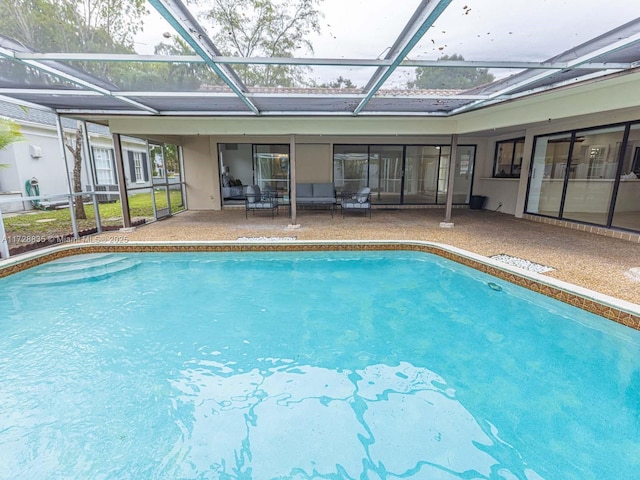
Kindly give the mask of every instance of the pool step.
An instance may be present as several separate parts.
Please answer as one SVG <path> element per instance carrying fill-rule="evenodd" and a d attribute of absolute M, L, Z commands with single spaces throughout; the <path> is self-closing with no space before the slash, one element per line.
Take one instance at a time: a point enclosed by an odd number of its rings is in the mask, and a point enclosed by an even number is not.
<path fill-rule="evenodd" d="M 56 285 L 84 281 L 95 281 L 110 277 L 118 273 L 132 269 L 138 266 L 140 263 L 123 258 L 114 257 L 110 258 L 100 257 L 101 258 L 84 259 L 86 263 L 74 262 L 57 262 L 33 272 L 33 276 L 25 280 L 24 284 L 28 285 L 39 286 Z"/>
<path fill-rule="evenodd" d="M 76 271 L 88 271 L 93 269 L 100 268 L 115 264 L 123 261 L 122 257 L 114 256 L 110 254 L 100 254 L 98 256 L 81 255 L 82 258 L 71 261 L 65 261 L 66 259 L 53 262 L 42 267 L 37 273 L 41 274 L 70 273 Z"/>
<path fill-rule="evenodd" d="M 83 264 L 97 260 L 107 258 L 112 258 L 115 256 L 111 253 L 97 253 L 93 254 L 87 254 L 73 255 L 56 260 L 47 265 L 72 264 L 78 263 Z"/>

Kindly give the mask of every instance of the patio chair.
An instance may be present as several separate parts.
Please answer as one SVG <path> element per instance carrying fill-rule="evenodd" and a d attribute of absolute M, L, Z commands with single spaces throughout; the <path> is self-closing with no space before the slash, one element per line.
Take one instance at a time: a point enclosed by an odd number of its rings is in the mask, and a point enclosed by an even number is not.
<path fill-rule="evenodd" d="M 245 217 L 248 218 L 248 213 L 251 209 L 255 215 L 255 211 L 259 210 L 263 211 L 266 210 L 270 210 L 273 218 L 278 210 L 278 201 L 276 192 L 268 191 L 261 192 L 259 185 L 251 185 L 246 188 L 245 207 Z"/>
<path fill-rule="evenodd" d="M 365 187 L 356 192 L 342 192 L 341 201 L 341 206 L 343 219 L 345 215 L 345 211 L 351 210 L 354 211 L 362 211 L 366 214 L 369 213 L 369 217 L 371 218 L 371 200 L 370 196 L 371 190 L 369 187 Z"/>

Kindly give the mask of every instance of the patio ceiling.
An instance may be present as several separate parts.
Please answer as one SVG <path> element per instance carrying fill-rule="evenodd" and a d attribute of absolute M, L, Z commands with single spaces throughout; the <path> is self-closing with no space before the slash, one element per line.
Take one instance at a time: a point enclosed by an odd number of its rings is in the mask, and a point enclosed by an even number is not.
<path fill-rule="evenodd" d="M 0 30 L 0 100 L 72 115 L 288 116 L 364 116 L 387 115 L 449 116 L 564 86 L 636 70 L 640 65 L 640 17 L 631 21 L 623 0 L 613 0 L 613 5 L 598 3 L 586 8 L 584 1 L 536 2 L 535 11 L 523 0 L 510 1 L 510 12 L 503 12 L 504 2 L 486 0 L 481 6 L 456 0 L 414 0 L 402 2 L 379 1 L 359 2 L 362 18 L 350 18 L 355 35 L 330 25 L 339 23 L 330 0 L 319 4 L 326 23 L 314 43 L 316 53 L 333 52 L 334 56 L 301 55 L 294 57 L 232 57 L 223 55 L 200 18 L 201 14 L 179 0 L 149 0 L 149 16 L 144 22 L 165 38 L 181 38 L 194 53 L 184 55 L 137 53 L 35 51 L 22 38 L 12 38 Z M 146 87 L 83 71 L 85 65 L 138 66 L 140 72 L 162 66 L 189 71 L 209 69 L 212 82 L 189 85 L 172 83 L 170 78 L 150 80 Z M 446 83 L 421 89 L 413 85 L 417 68 L 431 69 L 443 67 L 461 71 L 485 68 L 496 80 L 470 88 L 455 88 Z M 243 66 L 298 66 L 304 76 L 292 85 L 248 85 L 237 70 Z M 349 79 L 349 86 L 327 86 L 327 79 Z M 443 55 L 463 54 L 466 60 L 437 60 Z M 549 19 L 551 25 L 527 21 L 530 15 Z M 575 6 L 575 15 L 567 19 L 564 8 Z M 594 26 L 582 22 L 579 15 L 585 15 Z M 352 51 L 363 55 L 346 58 Z M 549 50 L 560 45 L 561 52 Z M 338 42 L 326 41 L 332 35 Z M 553 42 L 544 38 L 554 34 Z"/>

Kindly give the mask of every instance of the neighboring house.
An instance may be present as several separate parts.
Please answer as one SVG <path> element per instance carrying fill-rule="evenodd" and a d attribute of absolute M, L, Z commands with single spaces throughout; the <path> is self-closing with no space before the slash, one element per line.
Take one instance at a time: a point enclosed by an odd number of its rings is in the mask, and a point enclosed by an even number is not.
<path fill-rule="evenodd" d="M 0 163 L 8 164 L 9 168 L 0 170 L 0 199 L 17 198 L 27 195 L 26 183 L 36 179 L 41 195 L 65 194 L 69 192 L 69 185 L 58 135 L 55 115 L 44 111 L 26 108 L 0 101 L 0 115 L 20 123 L 23 139 L 0 151 Z M 91 183 L 90 176 L 93 169 L 96 191 L 117 191 L 117 175 L 112 137 L 108 128 L 97 124 L 87 123 L 90 148 L 94 168 L 90 169 L 87 159 L 83 159 L 82 182 L 84 191 L 89 191 Z M 122 144 L 127 188 L 151 187 L 151 178 L 148 157 L 148 149 L 145 141 L 131 137 L 121 137 Z M 33 209 L 31 202 L 16 201 L 9 203 L 0 203 L 0 209 L 4 212 L 12 212 Z M 65 134 L 74 136 L 77 126 L 77 121 L 62 117 L 62 123 Z M 73 172 L 73 159 L 68 149 L 66 153 L 69 171 Z M 116 200 L 117 195 L 108 196 L 104 195 L 98 201 Z"/>

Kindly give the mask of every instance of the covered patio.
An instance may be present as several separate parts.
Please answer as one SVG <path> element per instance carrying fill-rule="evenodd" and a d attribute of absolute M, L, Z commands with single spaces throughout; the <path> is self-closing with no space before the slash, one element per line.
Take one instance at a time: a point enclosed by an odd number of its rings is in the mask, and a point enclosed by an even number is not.
<path fill-rule="evenodd" d="M 242 49 L 239 39 L 241 29 L 260 24 L 260 11 L 225 12 L 242 16 L 242 24 L 225 24 L 223 12 L 180 0 L 152 0 L 123 15 L 111 39 L 97 36 L 113 24 L 108 16 L 95 16 L 87 25 L 71 21 L 85 16 L 82 11 L 58 12 L 48 18 L 65 17 L 65 28 L 54 28 L 56 35 L 38 36 L 33 31 L 48 32 L 49 23 L 39 11 L 9 9 L 0 26 L 0 100 L 28 111 L 55 115 L 59 137 L 63 136 L 61 117 L 107 127 L 112 137 L 97 153 L 101 164 L 86 181 L 84 195 L 107 186 L 119 188 L 124 228 L 132 225 L 128 197 L 156 170 L 152 185 L 162 203 L 154 206 L 155 219 L 171 214 L 165 146 L 176 152 L 172 173 L 184 195 L 180 204 L 194 210 L 222 210 L 244 195 L 226 192 L 225 175 L 230 171 L 242 185 L 273 188 L 290 209 L 291 224 L 297 224 L 296 183 L 332 182 L 338 192 L 370 188 L 378 194 L 372 200 L 383 207 L 447 207 L 439 221 L 452 225 L 451 208 L 470 204 L 471 196 L 488 196 L 486 208 L 513 215 L 573 224 L 577 230 L 605 227 L 613 235 L 639 234 L 638 201 L 640 194 L 640 104 L 638 100 L 640 21 L 630 3 L 620 0 L 586 10 L 580 2 L 512 3 L 507 11 L 498 0 L 471 6 L 456 0 L 413 0 L 400 5 L 382 1 L 360 5 L 326 0 L 299 4 L 311 21 L 306 23 L 277 1 L 271 32 L 277 40 L 303 32 L 281 49 Z M 148 145 L 147 151 L 128 156 L 121 142 L 128 136 Z M 89 171 L 96 162 L 96 152 L 90 149 L 82 153 Z M 48 191 L 72 196 L 70 162 L 66 163 L 69 192 Z M 257 30 L 250 37 L 270 41 L 269 31 Z M 299 27 L 285 32 L 277 20 Z M 38 154 L 26 160 L 36 169 Z M 60 156 L 68 156 L 60 137 Z M 111 176 L 109 183 L 97 173 Z"/>

